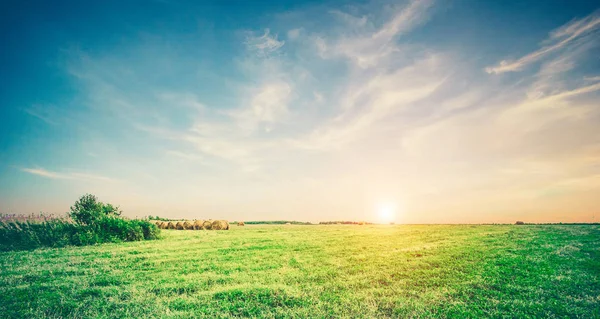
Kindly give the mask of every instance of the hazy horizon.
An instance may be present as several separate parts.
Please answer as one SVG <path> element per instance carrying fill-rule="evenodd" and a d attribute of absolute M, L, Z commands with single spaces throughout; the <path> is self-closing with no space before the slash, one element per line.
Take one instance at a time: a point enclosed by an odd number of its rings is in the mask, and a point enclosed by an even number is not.
<path fill-rule="evenodd" d="M 91 192 L 102 201 L 120 205 L 125 215 L 240 220 L 356 221 L 414 223 L 600 222 L 600 182 L 600 5 L 591 1 L 503 1 L 499 3 L 476 1 L 292 1 L 235 3 L 159 0 L 146 2 L 17 2 L 0 4 L 2 15 L 0 39 L 5 49 L 0 60 L 0 213 L 66 212 L 79 196 Z"/>

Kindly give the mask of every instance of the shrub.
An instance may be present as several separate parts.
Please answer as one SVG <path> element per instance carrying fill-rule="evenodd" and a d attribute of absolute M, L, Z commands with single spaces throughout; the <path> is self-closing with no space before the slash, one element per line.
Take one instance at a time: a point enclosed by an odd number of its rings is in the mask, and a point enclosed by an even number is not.
<path fill-rule="evenodd" d="M 116 217 L 105 217 L 90 225 L 82 225 L 61 220 L 55 220 L 38 223 L 33 223 L 17 221 L 9 222 L 0 222 L 0 251 L 33 249 L 43 247 L 63 247 L 69 245 L 79 246 L 96 244 L 100 243 L 147 240 L 159 238 L 160 231 L 156 225 L 142 220 L 127 220 Z"/>
<path fill-rule="evenodd" d="M 143 232 L 143 238 L 146 240 L 158 239 L 160 236 L 160 229 L 157 225 L 144 221 L 137 221 L 139 222 Z"/>
<path fill-rule="evenodd" d="M 145 220 L 128 220 L 120 217 L 120 211 L 112 205 L 99 202 L 93 195 L 85 195 L 79 199 L 71 209 L 70 215 L 75 222 L 59 219 L 51 219 L 40 222 L 35 222 L 15 220 L 11 221 L 0 221 L 0 251 L 33 249 L 41 247 L 63 247 L 69 245 L 79 246 L 110 242 L 133 241 L 155 239 L 159 238 L 160 230 L 155 224 Z"/>
<path fill-rule="evenodd" d="M 91 194 L 86 194 L 76 201 L 74 205 L 70 207 L 69 217 L 71 217 L 77 223 L 85 225 L 89 225 L 100 219 L 107 217 L 116 217 L 121 215 L 121 212 L 118 207 L 98 201 L 97 197 Z"/>

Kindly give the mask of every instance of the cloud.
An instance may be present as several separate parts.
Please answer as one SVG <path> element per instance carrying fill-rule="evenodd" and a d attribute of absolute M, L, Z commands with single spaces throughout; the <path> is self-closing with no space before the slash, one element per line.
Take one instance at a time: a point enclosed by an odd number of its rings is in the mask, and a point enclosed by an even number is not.
<path fill-rule="evenodd" d="M 351 28 L 358 29 L 362 28 L 366 26 L 368 21 L 367 17 L 363 15 L 362 17 L 356 17 L 348 13 L 338 10 L 333 10 L 329 12 L 333 15 L 333 16 L 337 18 L 345 24 L 345 27 L 349 27 Z"/>
<path fill-rule="evenodd" d="M 281 48 L 285 43 L 285 41 L 279 41 L 277 38 L 277 33 L 273 36 L 270 35 L 270 30 L 267 28 L 262 36 L 253 36 L 251 35 L 247 36 L 245 44 L 248 50 L 254 53 L 260 57 L 267 57 L 271 55 Z"/>
<path fill-rule="evenodd" d="M 255 129 L 258 124 L 265 123 L 273 123 L 278 122 L 288 115 L 288 104 L 291 96 L 292 90 L 291 86 L 285 82 L 276 82 L 272 83 L 267 83 L 259 88 L 251 97 L 250 106 L 233 111 L 229 113 L 233 118 L 237 120 L 240 126 L 246 129 Z"/>
<path fill-rule="evenodd" d="M 490 67 L 486 67 L 485 71 L 490 74 L 499 74 L 507 72 L 513 72 L 520 71 L 527 66 L 538 61 L 550 53 L 561 50 L 569 46 L 574 46 L 578 45 L 577 40 L 589 41 L 585 38 L 593 38 L 596 34 L 596 30 L 600 29 L 600 13 L 597 11 L 584 18 L 570 22 L 554 31 L 550 33 L 549 38 L 545 41 L 545 45 L 539 49 L 524 56 L 516 60 L 503 60 L 498 65 Z"/>
<path fill-rule="evenodd" d="M 28 173 L 39 176 L 52 179 L 65 179 L 74 180 L 97 181 L 112 182 L 116 181 L 115 179 L 103 176 L 90 174 L 86 173 L 76 172 L 68 172 L 64 173 L 49 171 L 42 168 L 22 168 L 21 170 Z"/>
<path fill-rule="evenodd" d="M 204 158 L 203 157 L 197 154 L 192 153 L 188 152 L 184 152 L 173 150 L 167 150 L 166 153 L 167 155 L 172 156 L 183 159 L 183 160 L 192 161 L 200 161 Z"/>
<path fill-rule="evenodd" d="M 392 67 L 384 72 L 362 78 L 354 85 L 349 86 L 339 103 L 342 112 L 322 126 L 313 131 L 307 139 L 298 141 L 298 146 L 313 149 L 338 149 L 346 144 L 369 135 L 375 126 L 381 125 L 381 122 L 404 110 L 405 111 L 416 102 L 429 96 L 444 82 L 447 71 L 441 66 L 442 60 L 440 56 L 428 56 L 416 61 L 412 64 L 397 69 Z"/>
<path fill-rule="evenodd" d="M 46 123 L 47 124 L 55 126 L 64 121 L 61 113 L 55 106 L 49 105 L 45 105 L 35 104 L 28 108 L 23 109 L 24 112 Z"/>
<path fill-rule="evenodd" d="M 44 177 L 55 179 L 64 179 L 69 178 L 68 176 L 54 172 L 49 171 L 42 169 L 27 168 L 23 168 L 22 171 L 32 174 Z"/>
<path fill-rule="evenodd" d="M 334 11 L 334 15 L 344 17 L 344 20 L 351 23 L 359 31 L 351 34 L 344 34 L 338 39 L 330 44 L 321 37 L 315 38 L 315 43 L 321 55 L 325 57 L 345 56 L 361 68 L 373 67 L 398 50 L 398 48 L 393 42 L 393 40 L 425 22 L 427 18 L 427 11 L 431 6 L 433 1 L 425 0 L 421 1 L 416 0 L 409 1 L 407 5 L 400 7 L 390 20 L 384 23 L 379 29 L 367 30 L 364 27 L 368 25 L 366 17 L 358 18 L 353 17 L 348 14 Z"/>
<path fill-rule="evenodd" d="M 203 103 L 199 102 L 198 98 L 195 94 L 187 92 L 183 93 L 177 92 L 165 92 L 157 95 L 159 99 L 163 100 L 173 106 L 178 107 L 184 107 L 189 108 L 192 110 L 201 112 L 206 110 L 206 106 Z"/>
<path fill-rule="evenodd" d="M 290 40 L 294 40 L 298 38 L 299 37 L 301 32 L 301 28 L 294 28 L 296 29 L 292 29 L 287 32 L 287 35 Z"/>

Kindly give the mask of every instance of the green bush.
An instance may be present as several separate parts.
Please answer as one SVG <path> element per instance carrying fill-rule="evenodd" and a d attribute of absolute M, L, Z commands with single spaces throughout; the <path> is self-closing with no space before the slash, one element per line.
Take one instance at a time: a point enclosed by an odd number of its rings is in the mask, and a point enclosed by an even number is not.
<path fill-rule="evenodd" d="M 91 194 L 87 194 L 79 198 L 70 209 L 69 216 L 76 222 L 80 224 L 87 225 L 93 224 L 95 222 L 106 217 L 117 217 L 121 215 L 121 212 L 118 207 L 98 201 L 97 197 Z"/>
<path fill-rule="evenodd" d="M 99 203 L 93 195 L 85 195 L 72 207 L 70 216 L 75 222 L 57 219 L 40 222 L 20 221 L 0 221 L 0 251 L 33 249 L 41 247 L 63 247 L 69 245 L 81 246 L 102 243 L 159 239 L 160 231 L 156 225 L 144 220 L 128 220 L 120 217 L 120 212 L 110 204 Z"/>
<path fill-rule="evenodd" d="M 89 225 L 81 225 L 61 220 L 53 220 L 40 223 L 34 223 L 18 221 L 6 222 L 0 222 L 0 251 L 33 249 L 43 247 L 63 247 L 69 245 L 80 246 L 97 244 L 102 243 L 147 240 L 159 238 L 160 231 L 157 226 L 147 221 L 139 220 L 127 220 L 116 217 L 105 217 Z"/>

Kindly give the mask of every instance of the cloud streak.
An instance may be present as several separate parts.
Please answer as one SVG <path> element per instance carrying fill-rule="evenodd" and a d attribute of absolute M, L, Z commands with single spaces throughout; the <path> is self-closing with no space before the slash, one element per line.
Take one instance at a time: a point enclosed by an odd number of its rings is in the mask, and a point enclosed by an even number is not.
<path fill-rule="evenodd" d="M 520 71 L 529 65 L 538 61 L 550 53 L 561 50 L 571 45 L 578 45 L 576 40 L 582 40 L 586 41 L 585 37 L 594 37 L 596 32 L 600 27 L 600 15 L 597 11 L 582 19 L 573 21 L 565 25 L 550 33 L 550 37 L 545 41 L 546 45 L 537 50 L 526 55 L 516 60 L 502 60 L 498 65 L 484 68 L 488 74 L 499 74 L 509 72 L 515 72 Z"/>
<path fill-rule="evenodd" d="M 254 53 L 260 57 L 268 57 L 273 54 L 281 48 L 286 43 L 283 40 L 279 41 L 277 34 L 273 35 L 270 34 L 270 29 L 266 28 L 262 36 L 253 36 L 251 35 L 247 36 L 245 43 L 249 51 Z"/>
<path fill-rule="evenodd" d="M 57 172 L 51 171 L 41 168 L 22 168 L 21 171 L 46 178 L 53 179 L 79 180 L 86 181 L 111 182 L 117 181 L 115 179 L 103 176 L 90 174 L 86 173 L 76 172 Z"/>
<path fill-rule="evenodd" d="M 315 37 L 315 44 L 322 57 L 329 57 L 344 56 L 352 61 L 360 68 L 369 68 L 383 62 L 391 55 L 399 49 L 392 41 L 425 22 L 427 18 L 427 11 L 432 5 L 434 1 L 424 0 L 414 0 L 408 2 L 405 6 L 400 6 L 390 20 L 385 22 L 379 29 L 368 30 L 365 17 L 359 19 L 346 14 L 343 15 L 345 21 L 350 21 L 354 24 L 354 29 L 358 30 L 358 34 L 343 34 L 337 39 L 331 43 L 327 41 L 322 37 Z M 340 12 L 334 12 L 335 15 L 340 16 Z"/>

